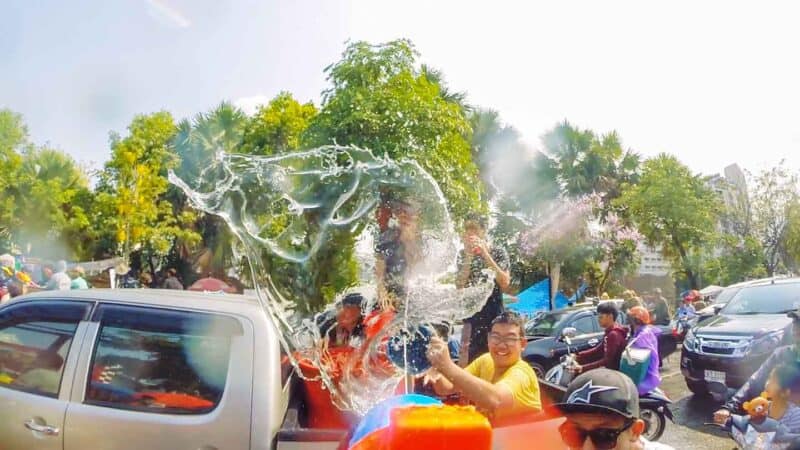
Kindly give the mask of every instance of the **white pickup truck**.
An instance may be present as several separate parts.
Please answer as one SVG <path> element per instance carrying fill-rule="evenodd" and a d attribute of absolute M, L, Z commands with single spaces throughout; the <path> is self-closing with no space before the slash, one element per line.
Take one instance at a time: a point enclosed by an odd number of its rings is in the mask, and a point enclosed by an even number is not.
<path fill-rule="evenodd" d="M 305 429 L 305 414 L 300 384 L 289 365 L 281 364 L 281 350 L 273 327 L 254 297 L 145 289 L 91 290 L 41 292 L 21 297 L 0 307 L 0 448 L 4 450 L 158 450 L 249 450 L 334 449 L 346 435 L 346 430 Z M 541 441 L 542 433 L 556 433 L 557 419 L 495 431 L 495 447 L 510 449 L 530 442 L 530 435 Z"/>

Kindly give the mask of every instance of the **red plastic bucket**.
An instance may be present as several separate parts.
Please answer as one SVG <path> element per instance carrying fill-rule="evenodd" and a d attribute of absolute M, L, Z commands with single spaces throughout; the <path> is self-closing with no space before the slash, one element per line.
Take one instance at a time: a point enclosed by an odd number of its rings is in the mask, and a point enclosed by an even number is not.
<path fill-rule="evenodd" d="M 331 397 L 331 393 L 324 385 L 321 379 L 309 380 L 319 377 L 319 369 L 312 364 L 310 360 L 300 360 L 299 364 L 304 376 L 304 380 L 305 402 L 308 415 L 308 428 L 335 429 L 348 429 L 349 423 L 346 414 L 335 406 Z M 338 370 L 334 370 L 332 374 L 335 383 L 339 379 Z"/>

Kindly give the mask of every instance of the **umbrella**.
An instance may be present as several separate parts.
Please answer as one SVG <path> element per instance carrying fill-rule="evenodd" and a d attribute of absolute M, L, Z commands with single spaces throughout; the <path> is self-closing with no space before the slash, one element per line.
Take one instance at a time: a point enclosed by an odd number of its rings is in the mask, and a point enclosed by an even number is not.
<path fill-rule="evenodd" d="M 206 278 L 202 278 L 198 280 L 187 289 L 191 291 L 214 292 L 236 293 L 236 288 L 232 287 L 223 281 L 212 277 L 208 277 Z"/>

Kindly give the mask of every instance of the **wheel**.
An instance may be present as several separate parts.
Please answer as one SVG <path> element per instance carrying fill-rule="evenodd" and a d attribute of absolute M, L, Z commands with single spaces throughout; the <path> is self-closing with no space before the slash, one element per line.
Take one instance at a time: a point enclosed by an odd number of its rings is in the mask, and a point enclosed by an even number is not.
<path fill-rule="evenodd" d="M 708 396 L 709 394 L 708 388 L 705 382 L 701 381 L 693 381 L 688 379 L 684 379 L 688 388 L 694 395 L 701 396 Z"/>
<path fill-rule="evenodd" d="M 666 418 L 664 414 L 649 408 L 644 408 L 640 410 L 640 418 L 645 422 L 645 427 L 642 435 L 646 440 L 653 441 L 657 441 L 664 433 L 666 426 Z"/>
<path fill-rule="evenodd" d="M 537 377 L 537 379 L 544 379 L 545 377 L 546 371 L 544 367 L 540 363 L 536 362 L 529 361 L 529 365 L 531 366 L 535 373 Z"/>

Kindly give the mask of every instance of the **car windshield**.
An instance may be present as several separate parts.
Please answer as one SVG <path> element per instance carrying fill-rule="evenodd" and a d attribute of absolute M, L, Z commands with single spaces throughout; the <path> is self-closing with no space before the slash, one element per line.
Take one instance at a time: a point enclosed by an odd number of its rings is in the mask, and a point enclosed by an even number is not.
<path fill-rule="evenodd" d="M 529 321 L 526 327 L 526 334 L 530 336 L 553 336 L 555 330 L 568 314 L 565 312 L 552 312 L 548 313 L 542 314 Z"/>
<path fill-rule="evenodd" d="M 724 314 L 736 315 L 757 314 L 781 314 L 795 309 L 800 308 L 800 283 L 785 283 L 741 288 L 721 311 Z"/>
<path fill-rule="evenodd" d="M 740 287 L 733 287 L 725 289 L 721 292 L 719 294 L 713 301 L 714 304 L 721 304 L 723 305 L 728 303 L 742 288 Z"/>

